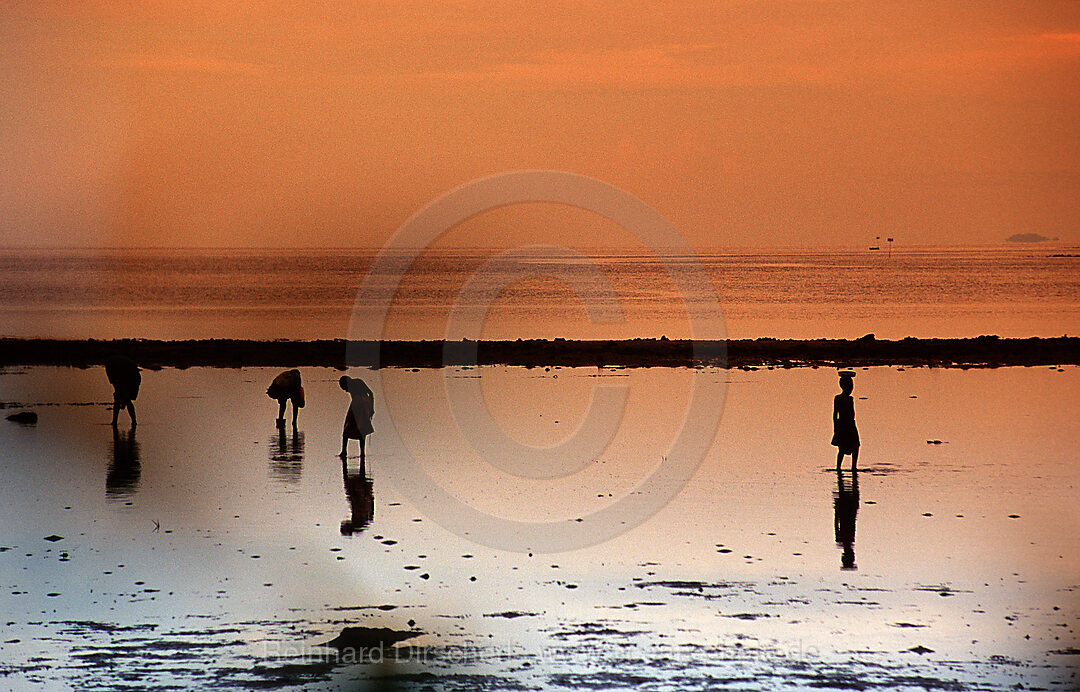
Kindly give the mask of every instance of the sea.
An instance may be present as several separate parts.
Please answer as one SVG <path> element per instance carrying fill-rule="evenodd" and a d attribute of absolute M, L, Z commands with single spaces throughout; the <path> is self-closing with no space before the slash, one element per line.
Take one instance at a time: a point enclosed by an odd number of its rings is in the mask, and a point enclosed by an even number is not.
<path fill-rule="evenodd" d="M 879 338 L 951 338 L 995 334 L 1005 337 L 1055 336 L 1080 334 L 1080 252 L 1075 248 L 1037 246 L 852 249 L 713 249 L 662 257 L 645 248 L 570 250 L 537 245 L 508 251 L 484 248 L 381 252 L 368 249 L 0 249 L 0 336 L 62 338 L 223 338 L 272 339 L 397 338 L 401 339 L 634 338 L 857 338 L 872 332 Z"/>

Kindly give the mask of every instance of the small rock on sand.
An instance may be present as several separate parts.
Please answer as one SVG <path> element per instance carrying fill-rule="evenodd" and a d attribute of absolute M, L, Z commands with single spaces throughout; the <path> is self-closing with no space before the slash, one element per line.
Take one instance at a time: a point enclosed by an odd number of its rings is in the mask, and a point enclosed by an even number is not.
<path fill-rule="evenodd" d="M 35 425 L 38 421 L 38 414 L 33 411 L 21 411 L 9 415 L 5 418 L 9 421 L 25 425 Z"/>
<path fill-rule="evenodd" d="M 416 631 L 398 631 L 386 628 L 350 627 L 344 628 L 338 636 L 323 645 L 341 649 L 353 648 L 358 649 L 367 649 L 390 646 L 398 642 L 418 636 L 423 633 Z"/>

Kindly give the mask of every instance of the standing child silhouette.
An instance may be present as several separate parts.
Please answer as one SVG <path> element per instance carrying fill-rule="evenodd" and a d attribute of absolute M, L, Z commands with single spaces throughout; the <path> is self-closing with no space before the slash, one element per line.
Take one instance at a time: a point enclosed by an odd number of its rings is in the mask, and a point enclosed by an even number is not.
<path fill-rule="evenodd" d="M 844 456 L 850 454 L 852 458 L 851 466 L 853 470 L 857 468 L 857 461 L 859 452 L 860 442 L 855 420 L 854 401 L 852 396 L 854 371 L 839 371 L 839 381 L 841 392 L 834 397 L 833 416 L 833 435 L 831 444 L 838 448 L 836 466 L 839 471 Z"/>

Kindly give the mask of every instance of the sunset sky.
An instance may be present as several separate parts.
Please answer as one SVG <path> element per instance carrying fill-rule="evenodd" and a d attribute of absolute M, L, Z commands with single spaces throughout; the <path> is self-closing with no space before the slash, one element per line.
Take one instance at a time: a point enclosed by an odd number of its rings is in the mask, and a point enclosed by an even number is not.
<path fill-rule="evenodd" d="M 1080 2 L 952 2 L 788 0 L 584 3 L 447 0 L 376 2 L 35 2 L 0 2 L 0 244 L 102 246 L 379 246 L 409 214 L 442 192 L 482 175 L 522 168 L 559 169 L 596 177 L 633 193 L 667 217 L 693 246 L 863 246 L 881 234 L 907 245 L 997 243 L 1013 233 L 1038 233 L 1075 244 L 1080 236 Z M 577 214 L 536 207 L 481 217 L 447 238 L 454 245 L 528 241 L 620 244 L 622 233 Z"/>

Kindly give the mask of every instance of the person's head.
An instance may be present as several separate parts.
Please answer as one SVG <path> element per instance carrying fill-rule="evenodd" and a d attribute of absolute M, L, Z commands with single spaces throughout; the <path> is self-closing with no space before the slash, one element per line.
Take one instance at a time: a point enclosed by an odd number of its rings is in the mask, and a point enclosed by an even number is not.
<path fill-rule="evenodd" d="M 853 390 L 853 382 L 854 372 L 850 371 L 841 371 L 839 374 L 839 383 L 841 391 L 845 394 L 850 394 Z"/>
<path fill-rule="evenodd" d="M 344 375 L 339 378 L 339 384 L 340 388 L 344 391 L 349 391 L 349 382 L 350 378 Z"/>

